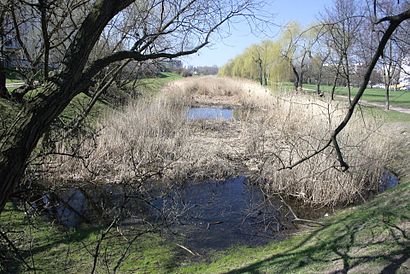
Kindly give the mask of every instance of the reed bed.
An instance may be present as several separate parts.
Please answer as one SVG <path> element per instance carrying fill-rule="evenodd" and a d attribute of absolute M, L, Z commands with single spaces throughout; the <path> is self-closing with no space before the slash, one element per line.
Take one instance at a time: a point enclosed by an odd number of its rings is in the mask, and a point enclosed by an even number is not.
<path fill-rule="evenodd" d="M 50 176 L 61 180 L 97 182 L 138 183 L 138 187 L 149 187 L 151 181 L 170 185 L 208 179 L 221 179 L 245 173 L 268 194 L 295 197 L 309 204 L 322 205 L 337 205 L 350 203 L 365 198 L 371 192 L 377 191 L 380 175 L 392 159 L 395 152 L 393 137 L 382 129 L 380 120 L 373 118 L 363 118 L 358 112 L 339 138 L 342 151 L 351 168 L 346 172 L 340 171 L 333 147 L 293 168 L 289 168 L 292 164 L 320 148 L 329 138 L 331 132 L 343 117 L 347 107 L 341 103 L 328 102 L 310 95 L 291 93 L 273 93 L 268 89 L 250 81 L 211 77 L 181 79 L 169 84 L 156 97 L 132 102 L 123 110 L 107 114 L 101 121 L 99 135 L 84 141 L 80 150 L 88 155 L 86 161 L 66 156 L 54 156 L 42 166 L 48 171 L 52 162 L 54 173 Z M 186 116 L 187 108 L 195 105 L 216 105 L 234 108 L 236 112 L 234 121 L 189 121 Z M 62 143 L 58 145 L 60 152 L 68 153 L 66 144 Z"/>

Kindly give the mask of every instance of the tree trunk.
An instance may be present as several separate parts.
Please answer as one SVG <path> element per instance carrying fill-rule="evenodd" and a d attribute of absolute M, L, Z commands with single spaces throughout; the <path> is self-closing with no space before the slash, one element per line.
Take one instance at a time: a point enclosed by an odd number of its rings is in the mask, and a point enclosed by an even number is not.
<path fill-rule="evenodd" d="M 386 85 L 385 90 L 386 91 L 385 96 L 385 108 L 386 110 L 390 110 L 390 86 L 388 85 Z"/>
<path fill-rule="evenodd" d="M 323 96 L 323 94 L 321 94 L 320 88 L 322 79 L 322 72 L 320 72 L 318 76 L 316 87 L 316 91 L 318 95 L 322 95 Z"/>
<path fill-rule="evenodd" d="M 263 72 L 262 64 L 262 60 L 260 58 L 256 61 L 258 65 L 259 77 L 259 79 L 260 85 L 264 85 Z"/>
<path fill-rule="evenodd" d="M 9 129 L 6 136 L 2 140 L 0 148 L 0 177 L 1 181 L 0 188 L 0 211 L 3 209 L 8 198 L 24 173 L 27 161 L 31 153 L 34 149 L 43 133 L 48 127 L 53 120 L 65 107 L 71 101 L 70 97 L 55 96 L 52 101 L 38 98 L 33 104 L 29 104 L 22 109 L 12 128 Z M 48 89 L 56 88 L 53 83 L 52 87 L 48 87 Z"/>
<path fill-rule="evenodd" d="M 2 69 L 2 64 L 0 64 L 0 98 L 8 98 L 9 96 L 9 94 L 6 87 L 6 76 Z M 0 61 L 1 63 L 1 59 Z"/>
<path fill-rule="evenodd" d="M 268 84 L 268 77 L 265 69 L 264 76 L 264 86 L 267 86 Z"/>
<path fill-rule="evenodd" d="M 295 77 L 294 82 L 295 91 L 299 90 L 298 89 L 299 83 L 299 78 L 300 80 L 299 74 L 294 66 L 292 64 L 292 70 L 294 74 Z"/>
<path fill-rule="evenodd" d="M 337 65 L 335 77 L 334 79 L 332 88 L 331 93 L 331 100 L 334 100 L 334 96 L 336 87 L 337 85 L 337 81 L 339 80 L 340 72 L 340 68 L 342 64 L 342 58 L 341 56 Z"/>
<path fill-rule="evenodd" d="M 20 180 L 25 170 L 27 161 L 42 135 L 48 128 L 51 123 L 64 109 L 85 84 L 82 78 L 84 68 L 91 52 L 99 38 L 101 33 L 110 20 L 120 11 L 133 2 L 133 0 L 97 0 L 93 8 L 83 22 L 67 51 L 61 66 L 61 72 L 58 76 L 54 77 L 52 82 L 48 82 L 43 92 L 25 104 L 14 121 L 12 127 L 7 130 L 0 143 L 0 213 L 3 209 L 6 202 L 13 190 Z"/>
<path fill-rule="evenodd" d="M 351 86 L 350 75 L 349 61 L 348 60 L 347 53 L 344 54 L 345 64 L 345 75 L 347 83 L 348 92 L 348 96 L 349 104 L 353 104 L 352 103 Z"/>

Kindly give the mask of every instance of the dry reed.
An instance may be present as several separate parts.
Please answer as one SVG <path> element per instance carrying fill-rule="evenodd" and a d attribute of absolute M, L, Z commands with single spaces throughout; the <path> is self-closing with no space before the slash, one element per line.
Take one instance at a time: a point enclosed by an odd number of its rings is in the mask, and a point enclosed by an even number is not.
<path fill-rule="evenodd" d="M 57 174 L 62 174 L 65 179 L 101 182 L 137 182 L 145 186 L 150 181 L 173 183 L 212 178 L 223 178 L 245 173 L 269 193 L 277 193 L 299 198 L 310 204 L 333 205 L 352 202 L 372 191 L 376 191 L 380 174 L 390 161 L 393 152 L 391 137 L 380 129 L 380 124 L 376 121 L 362 120 L 358 114 L 339 138 L 342 150 L 351 167 L 347 173 L 337 170 L 337 161 L 332 148 L 292 169 L 285 168 L 316 150 L 329 138 L 330 132 L 342 118 L 346 107 L 341 104 L 329 103 L 309 95 L 286 93 L 272 95 L 269 90 L 252 82 L 213 77 L 182 79 L 170 84 L 155 98 L 133 102 L 124 110 L 108 114 L 101 122 L 102 129 L 99 136 L 84 143 L 82 150 L 92 152 L 85 163 L 65 156 L 53 157 L 51 161 L 56 168 Z M 193 105 L 217 105 L 234 107 L 238 114 L 233 121 L 189 121 L 186 117 L 187 108 Z"/>

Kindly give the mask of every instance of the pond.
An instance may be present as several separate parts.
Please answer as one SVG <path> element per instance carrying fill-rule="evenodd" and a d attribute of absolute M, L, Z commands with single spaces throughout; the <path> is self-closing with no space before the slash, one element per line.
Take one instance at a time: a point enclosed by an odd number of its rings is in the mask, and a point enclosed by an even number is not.
<path fill-rule="evenodd" d="M 203 254 L 213 250 L 222 250 L 237 245 L 244 245 L 253 246 L 265 244 L 274 239 L 281 239 L 289 228 L 294 228 L 291 224 L 292 216 L 283 211 L 283 204 L 278 200 L 267 199 L 259 188 L 250 184 L 245 176 L 241 176 L 222 181 L 191 182 L 167 191 L 158 187 L 146 197 L 141 198 L 140 194 L 133 193 L 119 185 L 105 185 L 97 190 L 86 191 L 73 188 L 66 190 L 58 195 L 54 194 L 44 195 L 41 201 L 48 211 L 48 215 L 66 227 L 76 227 L 85 222 L 92 224 L 98 224 L 102 219 L 100 211 L 92 207 L 98 204 L 104 209 L 104 215 L 115 215 L 118 208 L 125 208 L 126 212 L 118 225 L 131 228 L 146 223 L 157 224 L 160 228 L 165 221 L 167 229 L 163 229 L 164 235 L 174 242 L 188 247 L 196 252 Z M 395 186 L 399 183 L 398 177 L 385 170 L 380 178 L 379 187 L 380 192 Z M 32 204 L 33 208 L 41 206 L 37 203 Z"/>
<path fill-rule="evenodd" d="M 393 173 L 388 170 L 384 170 L 381 175 L 381 177 L 379 181 L 379 192 L 383 192 L 389 189 L 396 187 L 399 183 L 399 178 Z"/>
<path fill-rule="evenodd" d="M 270 204 L 265 201 L 263 193 L 256 187 L 248 184 L 246 177 L 238 177 L 223 181 L 212 181 L 190 185 L 165 197 L 158 199 L 153 203 L 165 213 L 172 211 L 176 216 L 172 229 L 172 240 L 181 240 L 184 244 L 197 251 L 205 252 L 209 250 L 222 250 L 232 246 L 242 244 L 251 246 L 264 244 L 278 237 L 277 233 L 283 229 L 281 213 L 276 209 L 281 205 Z"/>
<path fill-rule="evenodd" d="M 233 118 L 233 109 L 226 108 L 208 107 L 190 107 L 187 112 L 187 116 L 188 120 L 194 121 L 197 120 L 232 120 Z"/>
<path fill-rule="evenodd" d="M 280 205 L 279 201 L 265 201 L 265 197 L 258 187 L 250 185 L 246 177 L 241 176 L 222 181 L 209 181 L 197 183 L 189 183 L 162 194 L 165 190 L 157 189 L 147 199 L 147 203 L 142 203 L 140 197 L 126 201 L 126 213 L 119 223 L 119 225 L 130 228 L 144 223 L 161 224 L 165 221 L 168 228 L 163 230 L 165 236 L 175 242 L 182 244 L 202 253 L 212 250 L 222 250 L 232 246 L 241 244 L 253 246 L 267 243 L 273 239 L 277 239 L 282 231 L 286 228 L 279 209 Z M 122 208 L 126 195 L 133 197 L 132 193 L 125 194 L 125 190 L 113 185 L 100 192 L 109 193 L 103 196 L 97 191 L 88 191 L 72 188 L 58 195 L 58 200 L 56 194 L 48 194 L 43 197 L 42 201 L 47 209 L 50 217 L 66 227 L 77 227 L 82 223 L 98 224 L 101 218 L 93 207 L 97 203 L 106 209 Z"/>

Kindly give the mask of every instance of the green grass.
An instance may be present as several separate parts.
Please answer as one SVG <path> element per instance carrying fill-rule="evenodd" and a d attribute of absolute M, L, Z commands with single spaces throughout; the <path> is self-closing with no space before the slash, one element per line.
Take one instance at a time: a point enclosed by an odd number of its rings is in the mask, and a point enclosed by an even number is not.
<path fill-rule="evenodd" d="M 361 110 L 367 115 L 376 116 L 386 120 L 386 122 L 410 122 L 410 114 L 400 112 L 392 110 L 386 111 L 383 108 L 374 106 L 365 106 L 361 105 L 359 111 Z M 410 109 L 410 91 L 397 91 L 391 92 L 391 105 Z M 384 103 L 384 89 L 367 89 L 362 99 L 371 102 Z M 273 92 L 278 90 L 285 91 L 292 91 L 294 88 L 293 84 L 289 82 L 279 83 L 274 85 Z M 337 93 L 335 94 L 340 95 L 347 96 L 347 89 L 342 87 L 337 87 L 336 89 Z M 329 93 L 331 86 L 323 85 L 322 88 L 326 93 Z M 310 89 L 314 89 L 317 87 L 313 85 L 304 84 L 304 88 Z M 355 95 L 357 91 L 357 88 L 353 88 L 353 95 Z M 331 94 L 326 94 L 327 97 Z"/>
<path fill-rule="evenodd" d="M 410 91 L 398 91 L 390 90 L 390 102 L 392 106 L 404 107 L 405 108 L 410 108 Z M 385 100 L 385 90 L 378 88 L 367 88 L 363 95 L 362 99 L 369 102 L 384 104 Z M 285 90 L 294 90 L 294 83 L 286 82 L 274 84 L 275 87 L 279 87 Z M 335 95 L 348 96 L 348 89 L 345 87 L 339 87 L 341 86 L 335 88 Z M 310 84 L 304 84 L 303 87 L 304 89 L 309 91 L 316 92 L 316 85 Z M 329 97 L 332 86 L 328 85 L 321 85 L 321 90 L 327 94 Z M 358 89 L 357 87 L 352 87 L 352 96 L 356 96 Z"/>
<path fill-rule="evenodd" d="M 86 227 L 68 230 L 49 223 L 39 216 L 29 218 L 21 211 L 15 208 L 9 203 L 0 217 L 1 231 L 12 231 L 6 234 L 16 245 L 27 263 L 36 268 L 36 273 L 90 273 L 93 266 L 93 256 L 96 250 L 97 244 L 105 227 Z M 159 272 L 168 273 L 174 265 L 175 257 L 179 253 L 174 251 L 175 245 L 166 242 L 156 234 L 146 233 L 136 239 L 131 247 L 119 269 L 120 273 L 129 271 L 130 273 L 141 272 L 146 273 Z M 97 273 L 107 273 L 107 268 L 112 271 L 127 248 L 128 241 L 142 231 L 123 229 L 120 234 L 114 227 L 101 243 L 99 260 L 97 264 Z M 17 273 L 30 272 L 20 259 L 16 258 L 8 263 L 6 272 Z M 4 247 L 4 242 L 0 241 Z"/>
<path fill-rule="evenodd" d="M 357 110 L 358 112 L 362 112 L 364 116 L 371 117 L 376 117 L 380 118 L 386 122 L 387 123 L 401 122 L 408 123 L 410 122 L 410 114 L 392 110 L 387 111 L 382 108 L 373 106 L 360 106 Z"/>
<path fill-rule="evenodd" d="M 386 192 L 370 202 L 361 206 L 344 210 L 329 218 L 323 220 L 325 226 L 304 232 L 288 240 L 270 244 L 264 247 L 254 248 L 240 247 L 224 252 L 213 258 L 213 262 L 209 264 L 205 263 L 192 264 L 179 270 L 184 273 L 318 273 L 350 270 L 361 273 L 375 273 L 384 270 L 393 270 L 400 267 L 403 262 L 409 259 L 410 249 L 409 227 L 410 213 L 410 183 L 406 183 L 393 190 Z M 407 273 L 408 269 L 403 267 L 400 273 Z"/>
<path fill-rule="evenodd" d="M 410 91 L 398 91 L 390 90 L 390 102 L 392 106 L 404 107 L 405 108 L 410 108 Z M 385 100 L 385 90 L 378 88 L 367 88 L 363 95 L 362 99 L 366 101 L 384 104 Z M 336 95 L 348 96 L 348 89 L 344 87 L 337 87 L 335 91 Z M 330 94 L 332 87 L 328 85 L 321 85 L 321 90 L 325 92 Z M 316 90 L 316 85 L 305 84 L 302 86 L 306 89 Z M 352 86 L 352 96 L 355 96 L 357 94 L 358 88 Z"/>
<path fill-rule="evenodd" d="M 143 95 L 147 96 L 155 94 L 161 90 L 166 84 L 172 81 L 177 80 L 182 78 L 179 74 L 168 72 L 162 72 L 158 77 L 152 78 L 146 78 L 138 80 L 137 85 L 137 87 L 141 89 L 143 94 Z"/>
<path fill-rule="evenodd" d="M 16 79 L 8 79 L 7 77 L 6 82 L 6 84 L 19 83 L 24 82 L 22 80 Z"/>
<path fill-rule="evenodd" d="M 322 219 L 324 226 L 306 230 L 289 239 L 254 248 L 239 246 L 214 254 L 204 262 L 194 262 L 181 255 L 182 250 L 172 243 L 163 239 L 157 234 L 144 234 L 135 241 L 119 272 L 142 273 L 315 273 L 350 270 L 354 272 L 369 273 L 399 269 L 399 273 L 408 273 L 404 262 L 409 259 L 410 249 L 409 227 L 410 213 L 410 183 L 402 183 L 398 187 L 380 195 L 368 203 L 341 211 L 333 216 Z M 22 212 L 8 205 L 0 217 L 1 230 L 12 231 L 7 234 L 19 248 L 26 261 L 31 264 L 31 253 L 38 273 L 89 273 L 93 264 L 93 255 L 103 228 L 83 227 L 79 229 L 65 230 L 44 220 L 40 217 L 29 218 Z M 97 267 L 97 273 L 107 273 L 107 267 L 112 271 L 122 253 L 126 250 L 127 242 L 138 230 L 124 230 L 125 238 L 113 228 L 100 246 L 101 254 Z M 22 262 L 16 259 L 9 263 L 12 272 L 27 272 Z"/>

